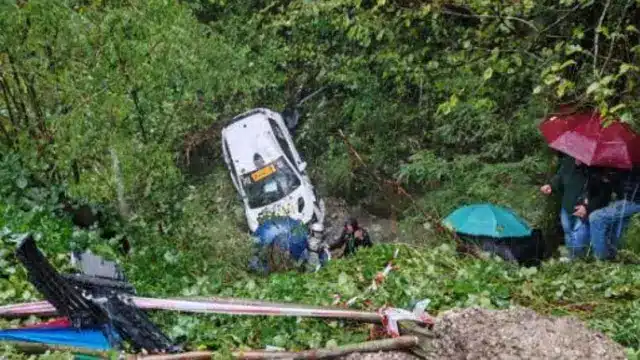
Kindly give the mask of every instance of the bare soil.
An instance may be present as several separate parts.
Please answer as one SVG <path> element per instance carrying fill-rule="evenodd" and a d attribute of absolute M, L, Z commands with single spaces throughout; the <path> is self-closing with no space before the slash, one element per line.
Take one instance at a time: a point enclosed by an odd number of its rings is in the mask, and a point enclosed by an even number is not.
<path fill-rule="evenodd" d="M 422 337 L 421 349 L 424 359 L 477 360 L 491 359 L 512 360 L 518 359 L 591 360 L 622 360 L 626 358 L 623 347 L 601 333 L 587 328 L 585 324 L 571 317 L 554 317 L 542 316 L 531 310 L 519 307 L 506 310 L 488 310 L 479 308 L 457 309 L 445 312 L 437 318 L 432 334 L 429 338 Z M 395 352 L 391 353 L 353 354 L 343 359 L 355 360 L 360 359 L 415 359 L 420 358 L 408 354 Z"/>
<path fill-rule="evenodd" d="M 350 206 L 343 199 L 328 197 L 325 199 L 326 215 L 326 240 L 330 243 L 338 239 L 340 235 L 345 222 L 350 216 L 355 217 L 358 221 L 360 226 L 366 229 L 374 243 L 402 241 L 402 231 L 399 231 L 397 222 L 391 219 L 378 217 L 367 212 L 360 206 Z"/>
<path fill-rule="evenodd" d="M 409 360 L 420 359 L 414 355 L 408 353 L 400 352 L 378 352 L 376 353 L 369 353 L 365 354 L 355 353 L 350 355 L 343 358 L 345 360 L 373 360 L 377 359 L 392 360 Z"/>

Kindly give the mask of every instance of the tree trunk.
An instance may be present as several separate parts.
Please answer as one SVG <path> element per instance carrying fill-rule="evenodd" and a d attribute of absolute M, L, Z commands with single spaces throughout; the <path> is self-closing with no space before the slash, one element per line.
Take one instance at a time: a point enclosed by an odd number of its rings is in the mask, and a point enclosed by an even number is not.
<path fill-rule="evenodd" d="M 41 135 L 45 137 L 50 141 L 52 140 L 48 135 L 44 114 L 40 106 L 37 96 L 34 84 L 35 80 L 33 76 L 31 76 L 27 84 L 27 90 L 32 107 L 37 120 L 37 126 L 39 131 Z"/>
<path fill-rule="evenodd" d="M 10 136 L 3 123 L 1 121 L 0 124 L 0 130 L 6 139 L 6 142 L 9 147 L 13 147 L 13 140 L 11 136 Z"/>
<path fill-rule="evenodd" d="M 138 114 L 136 117 L 142 137 L 144 143 L 147 143 L 148 138 L 144 124 L 146 117 L 145 113 L 140 104 L 138 93 L 138 89 L 133 89 L 130 93 L 135 107 Z"/>
<path fill-rule="evenodd" d="M 15 62 L 13 57 L 11 54 L 7 54 L 8 60 L 12 73 L 15 84 L 16 84 L 17 92 L 12 94 L 15 106 L 24 125 L 27 126 L 29 125 L 29 118 L 26 106 L 22 100 L 20 96 L 23 92 L 22 91 L 22 82 L 20 77 L 15 66 Z"/>
<path fill-rule="evenodd" d="M 328 348 L 316 349 L 298 352 L 262 351 L 240 351 L 233 354 L 234 358 L 248 360 L 285 359 L 323 359 L 334 358 L 358 352 L 373 352 L 397 350 L 408 350 L 416 346 L 419 342 L 417 336 L 403 336 L 395 338 L 379 340 L 341 346 L 333 348 Z M 140 356 L 132 355 L 127 357 L 127 360 L 182 360 L 211 359 L 214 353 L 207 351 L 200 351 L 198 352 L 190 352 L 179 354 Z"/>
<path fill-rule="evenodd" d="M 17 123 L 14 115 L 10 98 L 11 98 L 7 84 L 3 73 L 0 73 L 0 90 L 2 91 L 4 100 L 6 105 L 9 117 L 9 119 L 15 129 L 17 127 Z"/>
<path fill-rule="evenodd" d="M 22 124 L 24 121 L 24 116 L 21 110 L 20 104 L 16 98 L 11 90 L 10 84 L 8 80 L 4 75 L 4 73 L 0 73 L 0 81 L 2 84 L 3 93 L 7 104 L 7 107 L 12 115 L 12 123 L 16 131 L 21 128 Z M 15 114 L 12 110 L 12 105 L 15 110 Z"/>
<path fill-rule="evenodd" d="M 234 354 L 236 358 L 247 360 L 280 359 L 325 359 L 334 358 L 360 352 L 374 352 L 398 350 L 408 350 L 418 345 L 418 338 L 415 336 L 402 336 L 396 338 L 379 340 L 347 345 L 333 348 L 326 348 L 310 350 L 298 352 L 276 352 L 264 351 L 238 352 Z"/>

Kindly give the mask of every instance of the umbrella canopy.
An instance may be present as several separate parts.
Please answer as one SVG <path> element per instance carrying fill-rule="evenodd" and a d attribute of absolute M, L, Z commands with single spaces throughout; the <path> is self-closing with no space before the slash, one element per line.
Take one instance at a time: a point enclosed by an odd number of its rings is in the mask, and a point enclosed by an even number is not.
<path fill-rule="evenodd" d="M 605 127 L 602 124 L 602 117 L 596 112 L 588 112 L 568 115 L 552 116 L 540 125 L 540 129 L 550 147 L 573 157 L 589 166 L 597 166 L 629 169 L 640 164 L 640 136 L 624 123 L 617 121 Z"/>
<path fill-rule="evenodd" d="M 460 234 L 475 236 L 484 236 L 496 238 L 503 238 L 524 237 L 531 236 L 532 230 L 530 226 L 521 218 L 511 210 L 503 207 L 488 203 L 474 204 L 458 208 L 443 220 L 443 225 L 448 228 Z"/>

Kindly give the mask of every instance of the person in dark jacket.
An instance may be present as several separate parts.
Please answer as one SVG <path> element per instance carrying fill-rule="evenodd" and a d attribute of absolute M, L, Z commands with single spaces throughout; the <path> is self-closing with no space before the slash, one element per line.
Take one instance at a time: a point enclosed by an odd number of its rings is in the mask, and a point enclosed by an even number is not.
<path fill-rule="evenodd" d="M 547 195 L 554 193 L 562 194 L 560 218 L 565 238 L 565 245 L 569 251 L 570 259 L 584 256 L 589 248 L 589 230 L 588 216 L 591 212 L 603 207 L 608 203 L 611 197 L 611 186 L 607 182 L 601 171 L 596 169 L 591 169 L 583 164 L 578 160 L 565 155 L 561 160 L 559 170 L 552 178 L 550 183 L 541 187 L 541 191 Z"/>
<path fill-rule="evenodd" d="M 590 214 L 608 205 L 612 198 L 614 173 L 609 170 L 601 168 L 589 168 L 587 183 L 573 214 L 572 215 L 581 220 L 577 220 L 578 224 L 578 231 L 574 233 L 574 253 L 578 256 L 584 256 L 592 245 L 590 236 L 591 228 L 589 218 Z"/>
<path fill-rule="evenodd" d="M 373 245 L 371 241 L 368 233 L 364 228 L 360 227 L 356 219 L 352 218 L 346 221 L 341 236 L 334 244 L 330 246 L 330 250 L 332 250 L 345 246 L 343 256 L 349 256 L 355 253 L 356 249 L 360 247 L 369 247 Z"/>
<path fill-rule="evenodd" d="M 592 212 L 589 216 L 591 245 L 593 249 L 595 258 L 602 260 L 607 260 L 615 258 L 620 244 L 620 239 L 629 224 L 631 217 L 635 214 L 640 212 L 640 170 L 618 172 L 613 180 L 613 191 L 616 195 L 616 200 L 607 206 Z"/>

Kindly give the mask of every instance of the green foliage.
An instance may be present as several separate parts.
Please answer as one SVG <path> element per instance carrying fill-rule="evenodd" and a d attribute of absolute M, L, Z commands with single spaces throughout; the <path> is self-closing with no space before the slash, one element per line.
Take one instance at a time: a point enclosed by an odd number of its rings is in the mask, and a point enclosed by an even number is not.
<path fill-rule="evenodd" d="M 264 91 L 279 81 L 279 76 L 268 71 L 272 66 L 269 60 L 254 59 L 247 47 L 232 45 L 223 37 L 197 22 L 185 7 L 175 2 L 153 1 L 134 5 L 63 2 L 50 3 L 35 1 L 21 7 L 4 4 L 1 18 L 3 30 L 3 64 L 15 69 L 16 78 L 3 67 L 4 85 L 15 99 L 3 103 L 7 114 L 16 114 L 23 103 L 33 103 L 33 109 L 27 109 L 19 126 L 16 118 L 7 118 L 7 123 L 15 124 L 12 129 L 20 141 L 12 148 L 31 155 L 40 143 L 47 151 L 38 151 L 40 161 L 56 163 L 57 174 L 71 177 L 71 163 L 79 164 L 80 180 L 70 189 L 76 194 L 94 201 L 107 201 L 115 199 L 115 187 L 109 151 L 114 149 L 120 158 L 126 195 L 136 206 L 138 200 L 147 200 L 151 193 L 171 188 L 182 179 L 174 164 L 174 142 L 192 127 L 210 124 L 222 113 L 234 113 L 247 108 L 252 94 Z M 35 142 L 26 135 L 36 127 L 32 114 L 42 113 L 44 118 L 38 126 L 39 136 L 50 136 L 50 142 Z M 30 93 L 20 91 L 22 84 L 33 82 L 35 100 L 30 101 Z M 210 106 L 223 98 L 222 107 Z"/>
<path fill-rule="evenodd" d="M 494 259 L 459 258 L 452 245 L 446 243 L 430 248 L 414 248 L 401 245 L 397 267 L 378 290 L 369 297 L 372 303 L 356 302 L 356 308 L 374 310 L 383 305 L 409 308 L 417 301 L 428 297 L 431 301 L 429 311 L 434 314 L 450 308 L 476 305 L 491 308 L 505 308 L 514 303 L 530 307 L 542 313 L 575 315 L 587 321 L 595 328 L 603 331 L 625 346 L 636 348 L 640 347 L 639 329 L 636 320 L 640 306 L 639 299 L 640 279 L 638 266 L 609 263 L 579 263 L 567 264 L 551 261 L 540 269 L 515 267 Z M 345 299 L 360 295 L 393 254 L 395 246 L 383 245 L 361 250 L 352 258 L 335 261 L 318 273 L 302 273 L 292 272 L 273 275 L 267 278 L 253 276 L 239 270 L 218 269 L 220 259 L 210 258 L 202 248 L 172 252 L 174 245 L 164 242 L 156 235 L 152 246 L 145 246 L 124 262 L 128 274 L 142 295 L 161 296 L 228 296 L 303 303 L 311 305 L 330 305 L 336 293 Z M 347 322 L 273 317 L 246 317 L 215 315 L 186 315 L 165 312 L 153 314 L 160 325 L 174 337 L 185 336 L 192 347 L 206 346 L 216 349 L 251 347 L 256 348 L 273 345 L 296 349 L 322 346 L 330 341 L 345 343 L 363 340 L 368 332 L 366 326 Z M 66 255 L 54 252 L 64 241 L 69 224 L 44 216 L 38 224 L 31 224 L 31 229 L 48 231 L 38 242 L 60 269 L 66 260 Z M 17 291 L 2 302 L 24 301 L 36 295 L 27 282 L 23 270 L 18 269 L 8 282 L 0 281 L 0 294 L 12 289 L 26 289 L 28 296 Z M 4 212 L 3 224 L 17 228 L 31 219 Z M 2 250 L 9 251 L 12 247 L 6 244 Z"/>
<path fill-rule="evenodd" d="M 298 139 L 307 154 L 327 168 L 338 167 L 329 178 L 329 190 L 340 193 L 372 190 L 372 185 L 345 182 L 344 154 L 332 154 L 342 141 L 334 136 L 337 129 L 344 129 L 371 166 L 390 176 L 415 153 L 429 152 L 448 161 L 461 156 L 477 156 L 482 162 L 517 162 L 534 154 L 542 144 L 534 124 L 560 101 L 596 106 L 603 112 L 634 123 L 638 90 L 635 84 L 637 47 L 631 47 L 639 33 L 632 21 L 637 10 L 632 1 L 599 3 L 584 1 L 553 3 L 516 2 L 506 5 L 477 0 L 458 4 L 423 4 L 399 1 L 369 2 L 336 0 L 313 2 L 297 1 L 264 3 L 256 1 L 235 3 L 190 1 L 185 4 L 150 1 L 134 6 L 120 3 L 46 2 L 32 1 L 24 6 L 5 4 L 2 19 L 2 79 L 5 92 L 2 120 L 5 145 L 55 165 L 55 173 L 67 176 L 74 161 L 83 175 L 72 191 L 99 202 L 115 199 L 114 180 L 107 151 L 114 149 L 122 159 L 126 195 L 135 203 L 149 201 L 150 193 L 165 191 L 183 180 L 174 165 L 175 142 L 191 128 L 204 127 L 219 119 L 261 104 L 278 108 L 325 84 L 332 90 L 304 105 L 310 113 Z"/>
<path fill-rule="evenodd" d="M 360 295 L 393 254 L 395 245 L 383 245 L 361 250 L 352 258 L 335 261 L 318 273 L 287 272 L 266 277 L 257 277 L 245 271 L 250 240 L 237 234 L 232 190 L 222 174 L 216 174 L 204 184 L 188 189 L 183 200 L 167 210 L 171 223 L 133 223 L 130 236 L 135 240 L 133 252 L 126 258 L 121 257 L 106 243 L 95 236 L 95 232 L 74 230 L 69 221 L 54 217 L 51 207 L 20 208 L 10 204 L 3 204 L 0 213 L 2 267 L 9 277 L 0 279 L 0 294 L 3 303 L 29 301 L 39 297 L 12 256 L 16 235 L 29 231 L 36 233 L 39 245 L 59 270 L 68 271 L 68 252 L 78 239 L 85 239 L 85 245 L 97 252 L 119 260 L 142 296 L 228 296 L 303 303 L 311 305 L 330 305 L 336 294 L 345 299 Z M 492 308 L 503 308 L 515 303 L 546 313 L 576 315 L 630 348 L 640 348 L 637 323 L 640 281 L 638 265 L 626 265 L 611 263 L 581 263 L 567 264 L 551 261 L 538 270 L 514 267 L 497 259 L 464 258 L 456 255 L 453 246 L 445 241 L 439 245 L 420 247 L 399 246 L 398 266 L 380 288 L 368 298 L 372 303 L 356 302 L 356 308 L 372 310 L 384 305 L 409 308 L 417 301 L 428 297 L 431 301 L 429 311 L 434 314 L 450 308 L 476 305 Z M 329 343 L 347 343 L 365 340 L 368 331 L 366 326 L 350 322 L 271 317 L 245 317 L 218 315 L 184 315 L 162 311 L 152 316 L 173 338 L 184 337 L 192 347 L 207 347 L 219 350 L 257 348 L 272 345 L 295 349 L 323 346 Z"/>
<path fill-rule="evenodd" d="M 639 15 L 636 1 L 455 1 L 451 2 L 307 0 L 281 1 L 113 1 L 38 0 L 0 4 L 0 228 L 0 264 L 8 279 L 0 278 L 0 301 L 22 301 L 37 296 L 10 252 L 17 234 L 32 230 L 57 267 L 65 268 L 68 250 L 84 247 L 121 260 L 141 293 L 152 295 L 227 295 L 328 304 L 336 291 L 345 297 L 357 294 L 384 264 L 393 249 L 387 246 L 366 250 L 351 260 L 336 262 L 318 274 L 284 274 L 259 279 L 244 272 L 251 240 L 237 229 L 245 221 L 225 172 L 218 169 L 195 184 L 174 165 L 187 146 L 185 136 L 253 107 L 264 106 L 279 110 L 325 85 L 328 90 L 301 105 L 305 114 L 295 138 L 311 163 L 322 192 L 357 199 L 366 195 L 383 196 L 372 172 L 396 180 L 420 195 L 419 206 L 442 215 L 465 202 L 491 201 L 512 207 L 536 226 L 549 228 L 557 223 L 557 206 L 537 195 L 537 188 L 551 171 L 535 124 L 559 103 L 577 103 L 638 126 L 638 29 L 632 24 Z M 577 314 L 625 345 L 639 349 L 637 266 L 613 264 L 548 264 L 537 272 L 491 261 L 458 259 L 446 245 L 431 249 L 402 249 L 400 267 L 372 299 L 375 307 L 387 303 L 403 307 L 426 296 L 432 300 L 432 311 L 475 304 L 500 308 L 516 302 L 544 312 Z M 274 345 L 299 348 L 364 339 L 365 329 L 355 324 L 310 320 L 157 314 L 157 318 L 174 336 L 186 335 L 192 344 L 222 349 Z M 113 240 L 101 240 L 98 231 L 74 229 L 68 219 L 55 218 L 61 194 L 67 194 L 111 210 L 125 202 L 131 210 Z M 636 218 L 626 236 L 628 248 L 639 252 L 640 224 Z M 125 236 L 133 243 L 133 253 L 125 260 L 115 251 L 117 238 Z M 368 167 L 364 169 L 337 134 L 342 129 Z M 425 222 L 420 211 L 407 211 L 404 224 Z M 428 238 L 428 244 L 442 243 L 441 239 Z"/>
<path fill-rule="evenodd" d="M 631 223 L 628 229 L 623 236 L 621 240 L 625 247 L 632 252 L 636 254 L 640 254 L 640 217 L 636 215 L 632 218 Z"/>
<path fill-rule="evenodd" d="M 146 217 L 145 208 L 156 208 L 185 181 L 175 166 L 177 144 L 186 133 L 255 106 L 281 107 L 324 85 L 330 90 L 304 104 L 308 114 L 297 136 L 300 147 L 318 166 L 328 192 L 356 198 L 378 188 L 358 172 L 336 132 L 342 128 L 369 165 L 387 177 L 400 173 L 417 191 L 429 191 L 439 186 L 456 197 L 465 196 L 434 177 L 458 177 L 455 170 L 433 166 L 462 167 L 468 159 L 494 165 L 542 160 L 539 149 L 544 146 L 534 125 L 559 102 L 578 102 L 633 122 L 637 95 L 632 44 L 638 33 L 630 21 L 637 10 L 632 1 L 600 3 L 581 1 L 554 3 L 515 2 L 507 5 L 475 0 L 458 4 L 423 4 L 399 1 L 371 2 L 334 0 L 319 2 L 295 1 L 265 3 L 254 1 L 236 3 L 191 1 L 184 4 L 153 1 L 139 4 L 60 2 L 49 8 L 46 2 L 29 2 L 26 6 L 3 5 L 3 85 L 8 96 L 3 99 L 2 127 L 8 135 L 4 145 L 20 152 L 31 169 L 46 169 L 68 181 L 74 163 L 79 169 L 79 181 L 71 184 L 71 192 L 94 201 L 115 201 L 117 185 L 122 185 L 135 215 Z M 124 178 L 118 180 L 111 166 L 110 150 L 118 154 Z M 522 182 L 533 185 L 541 173 L 530 173 Z M 487 165 L 486 172 L 501 173 L 500 165 L 493 170 Z M 415 161 L 418 155 L 435 161 Z"/>
<path fill-rule="evenodd" d="M 216 287 L 234 281 L 244 274 L 250 254 L 251 241 L 248 235 L 239 231 L 239 226 L 246 221 L 242 210 L 238 208 L 232 186 L 224 173 L 215 173 L 209 180 L 197 186 L 191 186 L 174 202 L 169 206 L 156 209 L 159 215 L 156 220 L 148 221 L 142 218 L 133 220 L 128 235 L 133 241 L 134 250 L 124 265 L 134 284 L 143 292 L 161 295 L 179 294 L 194 295 L 186 284 L 196 282 L 207 282 Z M 146 279 L 157 279 L 158 273 L 167 274 L 161 281 L 147 281 Z"/>
<path fill-rule="evenodd" d="M 307 105 L 309 115 L 299 134 L 299 144 L 323 169 L 329 191 L 338 194 L 362 195 L 375 189 L 377 185 L 351 180 L 358 167 L 345 161 L 346 151 L 335 134 L 338 129 L 344 130 L 368 164 L 388 176 L 397 173 L 402 164 L 418 153 L 428 153 L 444 162 L 469 155 L 484 163 L 514 163 L 536 154 L 543 145 L 535 126 L 557 103 L 576 102 L 581 106 L 593 106 L 633 122 L 637 89 L 634 78 L 636 69 L 631 63 L 635 49 L 625 41 L 636 37 L 632 21 L 636 8 L 631 2 L 609 2 L 605 8 L 598 2 L 575 1 L 556 3 L 514 2 L 509 4 L 475 1 L 452 4 L 427 4 L 400 1 L 354 2 L 337 0 L 318 2 L 293 1 L 269 3 L 249 2 L 227 5 L 224 12 L 217 3 L 198 2 L 197 12 L 201 17 L 215 18 L 212 27 L 240 41 L 248 41 L 264 51 L 272 46 L 284 50 L 288 88 L 314 89 L 322 85 L 330 85 L 334 90 Z M 420 190 L 433 190 L 429 181 L 416 184 Z M 589 29 L 601 20 L 598 32 Z M 602 85 L 593 91 L 595 82 Z"/>
<path fill-rule="evenodd" d="M 0 350 L 4 356 L 8 359 L 23 360 L 31 360 L 36 358 L 36 355 L 30 355 L 22 353 L 14 347 L 7 344 L 0 344 Z M 70 353 L 66 352 L 57 352 L 50 352 L 37 356 L 38 360 L 75 360 L 74 355 Z"/>
<path fill-rule="evenodd" d="M 527 157 L 518 162 L 510 163 L 488 164 L 481 162 L 478 156 L 460 156 L 448 161 L 435 156 L 432 152 L 422 152 L 414 155 L 407 164 L 403 165 L 398 175 L 399 179 L 411 185 L 415 183 L 429 184 L 430 190 L 426 196 L 420 201 L 425 209 L 432 209 L 443 216 L 464 204 L 480 202 L 490 202 L 504 205 L 512 208 L 535 226 L 541 226 L 545 216 L 545 204 L 547 199 L 539 195 L 538 187 L 531 180 L 539 174 L 545 174 L 545 165 L 536 157 Z"/>

